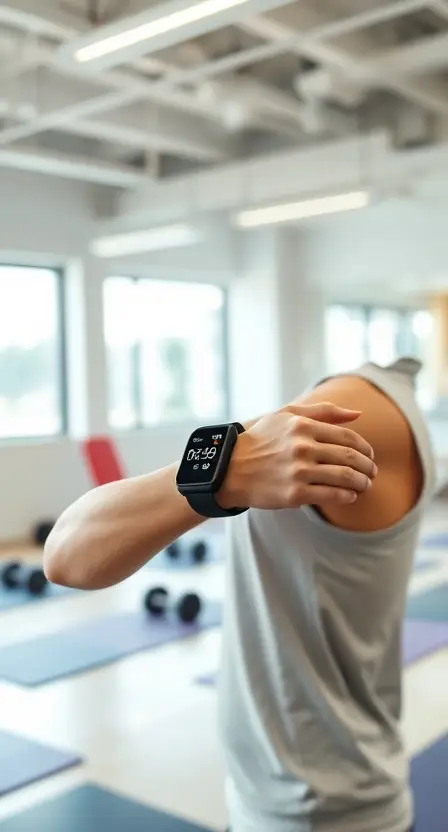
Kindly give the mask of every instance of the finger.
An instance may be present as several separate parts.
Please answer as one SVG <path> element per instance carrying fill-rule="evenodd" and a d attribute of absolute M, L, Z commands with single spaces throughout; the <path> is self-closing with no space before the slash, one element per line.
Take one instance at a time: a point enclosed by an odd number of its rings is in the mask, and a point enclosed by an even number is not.
<path fill-rule="evenodd" d="M 332 403 L 326 402 L 314 403 L 316 404 L 302 405 L 291 404 L 287 406 L 287 410 L 297 416 L 302 416 L 319 421 L 336 424 L 348 422 L 356 420 L 361 415 L 361 411 L 341 407 Z"/>
<path fill-rule="evenodd" d="M 305 472 L 301 475 L 306 482 L 316 485 L 327 485 L 361 493 L 367 490 L 371 487 L 371 481 L 367 474 L 362 473 L 347 466 L 335 465 L 319 465 L 310 467 L 309 471 Z"/>
<path fill-rule="evenodd" d="M 329 444 L 343 446 L 356 450 L 373 460 L 374 458 L 374 451 L 370 444 L 362 437 L 357 433 L 348 428 L 335 425 L 326 424 L 316 421 L 313 426 L 313 438 L 318 442 L 325 444 Z"/>
<path fill-rule="evenodd" d="M 310 485 L 307 489 L 300 501 L 300 505 L 313 505 L 318 506 L 328 504 L 338 505 L 345 504 L 352 504 L 356 502 L 358 495 L 354 490 L 345 489 L 323 485 Z"/>
<path fill-rule="evenodd" d="M 317 462 L 322 464 L 338 466 L 347 466 L 366 475 L 370 478 L 375 477 L 378 471 L 377 467 L 371 458 L 357 450 L 348 446 L 327 444 L 319 442 L 315 442 L 313 446 L 315 455 L 314 457 Z"/>

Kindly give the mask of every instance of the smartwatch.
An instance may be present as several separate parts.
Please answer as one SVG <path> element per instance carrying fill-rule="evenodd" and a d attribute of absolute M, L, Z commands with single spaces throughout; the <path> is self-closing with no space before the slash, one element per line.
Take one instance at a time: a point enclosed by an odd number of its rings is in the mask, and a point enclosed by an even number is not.
<path fill-rule="evenodd" d="M 195 512 L 203 516 L 210 518 L 235 516 L 244 512 L 248 508 L 223 509 L 218 503 L 215 496 L 224 483 L 233 450 L 239 434 L 244 432 L 244 427 L 236 422 L 223 425 L 201 427 L 194 431 L 187 444 L 176 478 L 177 489 L 186 499 Z"/>

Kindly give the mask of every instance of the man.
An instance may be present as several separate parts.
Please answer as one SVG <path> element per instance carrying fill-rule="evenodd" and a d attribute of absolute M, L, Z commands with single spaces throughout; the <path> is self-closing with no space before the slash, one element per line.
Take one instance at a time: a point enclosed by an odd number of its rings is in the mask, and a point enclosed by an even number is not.
<path fill-rule="evenodd" d="M 252 509 L 232 518 L 220 693 L 222 727 L 228 767 L 228 800 L 232 832 L 407 832 L 412 825 L 413 807 L 408 781 L 408 766 L 399 730 L 401 690 L 401 627 L 408 584 L 424 506 L 433 489 L 434 469 L 428 433 L 414 399 L 413 381 L 418 365 L 404 358 L 387 369 L 368 364 L 351 374 L 326 380 L 294 404 L 247 425 L 237 438 L 221 489 L 216 496 L 217 513 L 241 506 Z M 176 487 L 177 464 L 151 475 L 109 485 L 84 496 L 61 517 L 46 546 L 45 569 L 51 581 L 84 588 L 97 588 L 114 584 L 136 571 L 150 556 L 203 520 Z M 341 425 L 355 419 L 356 433 Z"/>

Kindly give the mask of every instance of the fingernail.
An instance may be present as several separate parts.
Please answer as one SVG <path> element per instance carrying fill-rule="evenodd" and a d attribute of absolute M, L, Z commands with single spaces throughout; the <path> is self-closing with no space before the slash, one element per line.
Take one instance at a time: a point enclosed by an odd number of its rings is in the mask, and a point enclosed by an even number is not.
<path fill-rule="evenodd" d="M 352 492 L 350 496 L 348 501 L 351 503 L 355 502 L 357 498 L 357 494 L 356 492 Z"/>
<path fill-rule="evenodd" d="M 378 472 L 378 468 L 375 463 L 373 467 L 373 476 L 376 476 Z"/>
<path fill-rule="evenodd" d="M 367 489 L 371 488 L 372 486 L 372 482 L 369 478 L 367 481 Z"/>
<path fill-rule="evenodd" d="M 374 457 L 374 452 L 372 448 L 370 450 L 370 457 L 373 461 Z"/>

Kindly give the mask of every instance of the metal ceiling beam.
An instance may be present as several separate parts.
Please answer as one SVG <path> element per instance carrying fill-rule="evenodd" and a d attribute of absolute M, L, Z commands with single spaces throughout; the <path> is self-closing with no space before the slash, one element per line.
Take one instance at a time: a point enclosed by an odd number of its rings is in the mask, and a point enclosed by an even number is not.
<path fill-rule="evenodd" d="M 377 57 L 366 62 L 372 71 L 378 70 L 382 73 L 410 76 L 433 72 L 448 67 L 448 34 L 444 32 L 436 35 L 426 37 L 402 46 L 379 53 Z"/>
<path fill-rule="evenodd" d="M 420 105 L 431 112 L 444 115 L 448 113 L 448 97 L 445 83 L 430 79 L 415 79 L 409 80 L 403 77 L 394 77 L 377 65 L 370 65 L 370 60 L 365 58 L 366 52 L 366 36 L 360 44 L 355 34 L 347 37 L 343 47 L 322 41 L 316 36 L 326 21 L 310 6 L 302 8 L 301 4 L 297 9 L 296 26 L 303 29 L 304 34 L 296 33 L 293 28 L 272 18 L 260 17 L 243 23 L 239 26 L 252 34 L 270 41 L 294 42 L 292 50 L 302 57 L 306 57 L 329 68 L 334 68 L 356 81 L 364 84 L 367 88 L 382 87 L 398 93 L 407 99 Z M 301 13 L 304 17 L 303 28 L 300 21 Z M 310 19 L 314 19 L 314 25 L 310 27 Z M 348 51 L 348 42 L 353 51 Z M 371 51 L 374 52 L 374 44 L 371 44 Z"/>
<path fill-rule="evenodd" d="M 212 160 L 225 158 L 230 150 L 225 132 L 202 117 L 179 112 L 163 106 L 146 104 L 119 109 L 129 101 L 129 91 L 119 89 L 103 94 L 101 89 L 78 79 L 63 79 L 45 70 L 41 70 L 38 86 L 30 79 L 23 78 L 23 95 L 18 88 L 11 107 L 12 112 L 34 107 L 37 116 L 26 121 L 19 118 L 19 123 L 0 131 L 0 147 L 49 130 L 53 130 L 112 141 L 142 149 L 156 149 L 174 153 L 186 158 Z M 0 85 L 0 100 L 8 102 L 10 90 L 8 84 Z"/>
<path fill-rule="evenodd" d="M 42 36 L 53 37 L 57 39 L 68 39 L 79 35 L 79 33 L 90 29 L 87 19 L 83 22 L 82 17 L 73 13 L 54 0 L 15 0 L 0 0 L 0 22 Z"/>
<path fill-rule="evenodd" d="M 83 157 L 45 151 L 39 148 L 33 148 L 17 146 L 0 150 L 0 167 L 50 175 L 92 183 L 123 188 L 134 187 L 148 182 L 148 177 L 139 171 L 130 167 L 117 165 L 99 161 L 92 162 L 92 160 Z"/>

